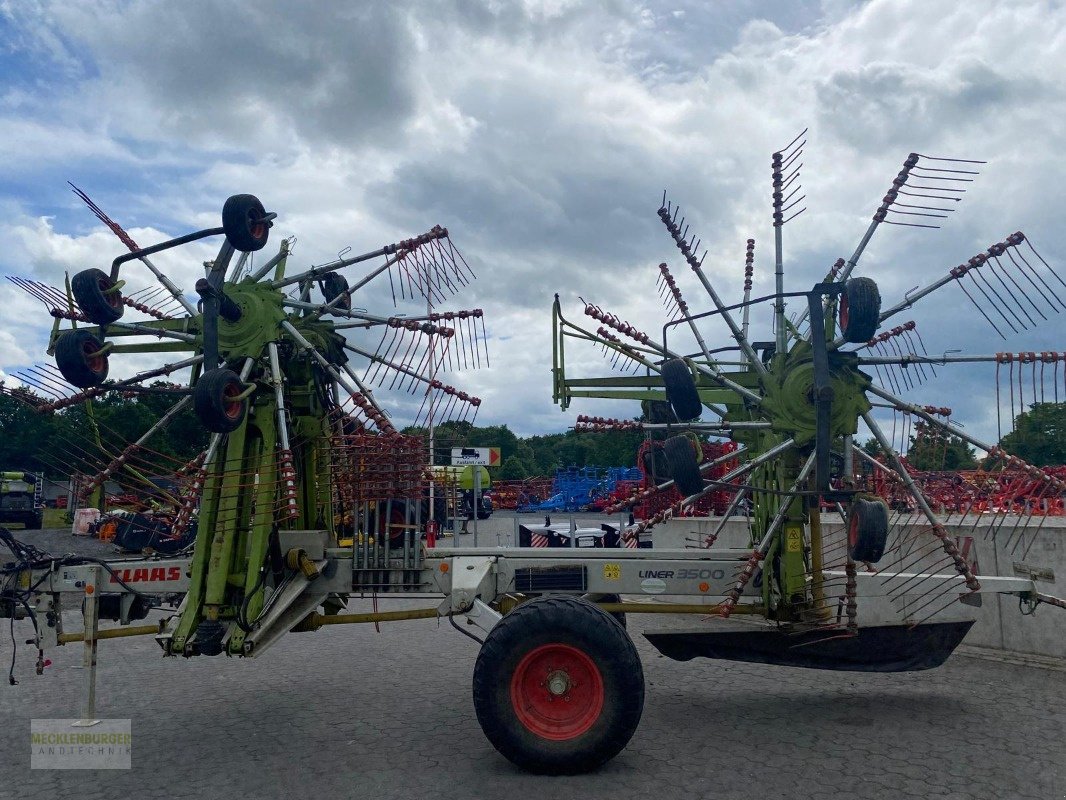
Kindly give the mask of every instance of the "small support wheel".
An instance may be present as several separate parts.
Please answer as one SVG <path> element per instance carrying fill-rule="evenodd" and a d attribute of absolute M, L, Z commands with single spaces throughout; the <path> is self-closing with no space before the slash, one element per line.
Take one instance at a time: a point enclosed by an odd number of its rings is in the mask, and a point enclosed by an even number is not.
<path fill-rule="evenodd" d="M 267 243 L 271 224 L 261 202 L 255 196 L 248 194 L 230 196 L 225 202 L 222 213 L 222 227 L 227 238 L 235 249 L 242 252 L 253 252 L 262 249 Z"/>
<path fill-rule="evenodd" d="M 861 277 L 849 279 L 845 285 L 845 290 L 839 299 L 839 324 L 841 335 L 847 343 L 864 343 L 873 337 L 878 328 L 881 303 L 881 297 L 876 283 L 871 278 Z"/>
<path fill-rule="evenodd" d="M 198 380 L 193 391 L 194 410 L 198 418 L 207 430 L 216 433 L 227 433 L 237 429 L 244 420 L 247 412 L 247 398 L 241 398 L 245 388 L 239 376 L 231 370 L 223 368 L 206 371 Z"/>
<path fill-rule="evenodd" d="M 847 519 L 847 531 L 849 555 L 852 560 L 872 564 L 878 562 L 884 554 L 889 530 L 889 510 L 887 505 L 881 498 L 858 495 L 852 500 Z"/>
<path fill-rule="evenodd" d="M 72 277 L 70 286 L 72 294 L 79 308 L 89 321 L 99 325 L 105 325 L 117 320 L 123 315 L 124 305 L 120 291 L 116 287 L 116 282 L 105 272 L 96 268 L 80 271 Z"/>
<path fill-rule="evenodd" d="M 682 421 L 697 419 L 701 416 L 703 408 L 692 372 L 687 363 L 682 359 L 672 359 L 663 363 L 661 373 L 667 397 L 678 419 Z"/>
<path fill-rule="evenodd" d="M 79 388 L 88 388 L 99 385 L 106 379 L 109 369 L 107 354 L 101 352 L 105 344 L 87 329 L 76 329 L 64 333 L 55 342 L 55 357 L 57 366 L 64 378 L 73 385 Z"/>
<path fill-rule="evenodd" d="M 687 497 L 702 491 L 704 487 L 704 481 L 701 475 L 696 455 L 696 448 L 700 446 L 690 435 L 682 435 L 672 437 L 664 442 L 664 452 L 670 475 L 679 491 L 683 496 Z"/>
<path fill-rule="evenodd" d="M 615 756 L 629 742 L 641 718 L 644 699 L 644 678 L 638 654 L 626 631 L 597 606 L 576 597 L 542 596 L 520 604 L 491 630 L 478 656 L 473 676 L 473 698 L 478 719 L 487 738 L 499 752 L 523 769 L 540 774 L 574 774 L 591 771 Z"/>

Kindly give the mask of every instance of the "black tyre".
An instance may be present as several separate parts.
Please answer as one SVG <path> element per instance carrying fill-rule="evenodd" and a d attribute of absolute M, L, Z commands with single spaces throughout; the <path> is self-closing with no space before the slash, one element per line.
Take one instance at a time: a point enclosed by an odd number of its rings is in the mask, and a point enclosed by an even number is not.
<path fill-rule="evenodd" d="M 106 379 L 109 369 L 107 354 L 99 354 L 105 344 L 87 329 L 78 329 L 64 333 L 55 342 L 55 357 L 57 366 L 64 378 L 73 385 L 79 388 L 88 388 L 99 385 Z"/>
<path fill-rule="evenodd" d="M 41 513 L 29 513 L 24 518 L 24 528 L 27 530 L 38 530 L 42 528 L 43 521 L 43 517 Z"/>
<path fill-rule="evenodd" d="M 704 488 L 704 482 L 700 472 L 695 449 L 696 444 L 690 436 L 681 435 L 667 439 L 664 443 L 664 453 L 670 474 L 682 495 L 686 497 L 695 494 Z"/>
<path fill-rule="evenodd" d="M 849 343 L 864 343 L 873 337 L 878 328 L 881 303 L 881 297 L 876 283 L 870 278 L 861 277 L 849 279 L 845 285 L 845 290 L 839 301 L 839 324 L 842 338 Z"/>
<path fill-rule="evenodd" d="M 337 273 L 333 272 L 325 275 L 321 280 L 320 287 L 325 300 L 327 304 L 331 303 L 338 297 L 343 297 L 332 307 L 343 310 L 351 310 L 351 299 L 348 282 L 345 277 Z"/>
<path fill-rule="evenodd" d="M 698 394 L 694 377 L 686 362 L 682 359 L 673 359 L 665 362 L 662 366 L 661 374 L 668 400 L 677 418 L 682 421 L 686 421 L 699 418 L 702 414 L 703 406 Z"/>
<path fill-rule="evenodd" d="M 235 249 L 242 252 L 253 252 L 262 249 L 268 241 L 270 223 L 266 218 L 266 212 L 258 198 L 249 194 L 241 194 L 229 197 L 224 204 L 222 215 L 222 224 L 226 237 Z"/>
<path fill-rule="evenodd" d="M 71 280 L 71 292 L 81 312 L 92 322 L 99 325 L 105 325 L 115 321 L 121 317 L 125 307 L 120 292 L 115 288 L 115 281 L 106 273 L 98 269 L 87 269 L 75 274 Z"/>
<path fill-rule="evenodd" d="M 239 427 L 247 414 L 247 399 L 236 399 L 244 390 L 244 386 L 237 374 L 230 369 L 220 368 L 205 372 L 196 383 L 193 394 L 194 410 L 198 418 L 207 430 L 217 433 L 228 433 Z"/>
<path fill-rule="evenodd" d="M 646 449 L 641 458 L 641 465 L 644 473 L 652 478 L 657 483 L 662 481 L 658 479 L 668 479 L 670 476 L 669 464 L 668 466 L 665 455 L 661 446 L 656 446 Z"/>
<path fill-rule="evenodd" d="M 857 496 L 853 499 L 848 515 L 847 534 L 848 538 L 849 556 L 855 561 L 870 563 L 877 563 L 884 555 L 889 529 L 889 510 L 887 505 L 882 499 L 866 496 Z"/>
<path fill-rule="evenodd" d="M 622 602 L 620 595 L 616 594 L 588 594 L 582 598 L 594 603 L 618 603 Z M 607 612 L 610 616 L 618 622 L 623 628 L 627 628 L 626 616 L 624 612 Z"/>
<path fill-rule="evenodd" d="M 476 660 L 473 679 L 473 699 L 478 720 L 487 738 L 500 753 L 523 769 L 540 774 L 575 774 L 594 770 L 624 749 L 639 724 L 644 702 L 644 680 L 640 658 L 626 631 L 597 606 L 576 597 L 545 596 L 529 600 L 502 618 L 489 634 Z"/>

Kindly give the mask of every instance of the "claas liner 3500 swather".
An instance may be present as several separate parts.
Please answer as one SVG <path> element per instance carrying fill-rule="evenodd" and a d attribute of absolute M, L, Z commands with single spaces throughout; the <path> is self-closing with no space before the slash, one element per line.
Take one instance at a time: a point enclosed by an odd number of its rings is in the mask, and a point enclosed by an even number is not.
<path fill-rule="evenodd" d="M 632 737 L 643 711 L 644 681 L 639 656 L 623 624 L 625 611 L 702 615 L 702 630 L 649 634 L 656 647 L 674 659 L 706 656 L 829 669 L 892 671 L 930 668 L 943 662 L 973 623 L 940 613 L 991 592 L 1015 594 L 1028 604 L 1063 602 L 1041 594 L 1029 579 L 977 576 L 916 488 L 871 414 L 870 396 L 937 425 L 936 417 L 875 385 L 860 368 L 952 361 L 904 352 L 893 358 L 863 356 L 847 346 L 868 344 L 883 322 L 940 286 L 992 268 L 1003 255 L 1026 262 L 1020 233 L 885 312 L 873 281 L 850 276 L 877 227 L 897 211 L 900 197 L 972 171 L 964 164 L 910 156 L 853 256 L 809 291 L 785 294 L 780 240 L 801 142 L 773 157 L 777 291 L 764 297 L 727 307 L 705 275 L 683 222 L 667 202 L 658 213 L 715 309 L 692 315 L 666 265 L 660 268 L 676 317 L 699 347 L 695 354 L 653 339 L 593 305 L 585 310 L 603 326 L 590 332 L 555 314 L 555 397 L 565 407 L 575 395 L 644 399 L 648 429 L 671 433 L 662 444 L 670 478 L 649 492 L 680 489 L 683 501 L 623 532 L 626 541 L 723 486 L 751 511 L 751 545 L 740 549 L 714 547 L 714 536 L 688 549 L 426 548 L 420 537 L 425 445 L 397 433 L 366 384 L 383 363 L 410 381 L 430 409 L 480 402 L 433 377 L 462 325 L 476 325 L 481 312 L 404 318 L 376 316 L 355 308 L 351 296 L 377 275 L 390 274 L 402 292 L 433 301 L 472 277 L 443 229 L 286 277 L 290 241 L 258 269 L 233 256 L 264 248 L 274 218 L 253 196 L 237 195 L 226 202 L 220 226 L 140 250 L 116 258 L 109 271 L 90 269 L 75 275 L 66 294 L 26 281 L 58 319 L 51 344 L 60 374 L 79 391 L 39 405 L 51 410 L 115 391 L 136 391 L 144 379 L 191 367 L 189 386 L 170 388 L 212 434 L 176 502 L 175 530 L 183 531 L 195 511 L 198 526 L 192 554 L 107 561 L 46 555 L 4 533 L 16 559 L 3 568 L 1 613 L 32 620 L 39 657 L 55 644 L 84 641 L 88 680 L 86 719 L 94 715 L 94 667 L 100 639 L 153 634 L 167 656 L 260 656 L 283 635 L 339 624 L 459 616 L 485 632 L 473 675 L 473 700 L 483 731 L 500 753 L 529 771 L 579 773 L 613 758 Z M 885 449 L 884 463 L 912 492 L 925 526 L 892 522 L 884 504 L 830 478 L 834 448 L 849 463 L 860 417 Z M 203 308 L 194 307 L 149 258 L 154 252 L 218 234 L 226 238 L 196 289 Z M 635 363 L 639 374 L 575 379 L 564 374 L 563 344 L 576 338 L 607 349 L 614 362 Z M 109 357 L 120 353 L 187 351 L 188 359 L 123 380 L 107 380 Z M 124 294 L 124 273 L 139 259 L 173 300 L 168 314 Z M 710 433 L 739 441 L 734 468 L 715 481 L 704 480 L 716 462 L 697 463 L 697 440 Z M 421 609 L 345 614 L 347 599 L 364 594 L 435 598 Z M 756 344 L 748 340 L 748 309 L 761 301 L 773 303 L 776 341 Z M 103 479 L 129 474 L 155 428 L 102 465 Z M 711 351 L 699 325 L 711 316 L 721 317 L 736 345 Z M 817 507 L 834 504 L 845 521 L 836 540 L 823 529 Z M 338 270 L 372 258 L 384 263 L 353 285 Z M 130 625 L 165 600 L 179 605 L 157 625 Z M 385 355 L 347 338 L 379 326 Z M 414 334 L 414 358 L 389 340 L 390 330 Z M 62 611 L 81 608 L 85 629 L 67 632 Z M 719 618 L 743 613 L 761 624 L 718 628 Z M 788 296 L 802 299 L 804 314 L 791 322 L 783 313 Z M 388 535 L 367 536 L 375 516 L 388 520 Z M 626 603 L 621 598 L 659 593 L 662 603 Z M 600 429 L 635 423 L 596 419 L 581 424 Z M 1050 269 L 1031 267 L 1024 277 L 1052 281 Z M 130 307 L 150 317 L 138 322 L 120 321 Z M 475 326 L 466 359 L 484 342 Z M 59 333 L 59 320 L 71 320 L 75 328 Z M 350 356 L 369 363 L 361 376 Z M 1065 487 L 1044 475 L 1051 493 Z M 101 629 L 101 617 L 123 624 Z"/>

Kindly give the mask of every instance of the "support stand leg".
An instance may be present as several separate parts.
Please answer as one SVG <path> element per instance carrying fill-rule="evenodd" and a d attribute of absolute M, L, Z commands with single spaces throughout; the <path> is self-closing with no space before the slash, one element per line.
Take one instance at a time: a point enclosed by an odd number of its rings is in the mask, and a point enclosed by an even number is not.
<path fill-rule="evenodd" d="M 98 614 L 101 569 L 97 567 L 91 571 L 91 576 L 86 583 L 83 613 L 84 639 L 84 656 L 83 665 L 86 671 L 87 685 L 82 717 L 71 725 L 77 727 L 87 727 L 95 725 L 101 721 L 95 716 L 97 654 Z"/>

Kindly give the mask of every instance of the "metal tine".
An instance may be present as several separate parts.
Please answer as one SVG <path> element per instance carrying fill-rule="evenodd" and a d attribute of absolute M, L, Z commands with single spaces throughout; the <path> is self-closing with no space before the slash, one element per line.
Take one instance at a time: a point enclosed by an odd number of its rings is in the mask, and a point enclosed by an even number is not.
<path fill-rule="evenodd" d="M 899 378 L 897 376 L 898 367 L 893 366 L 887 366 L 885 371 L 889 384 L 893 386 L 894 391 L 898 393 L 901 391 Z M 886 356 L 891 355 L 885 343 L 882 342 L 878 344 L 878 350 Z"/>
<path fill-rule="evenodd" d="M 926 366 L 919 361 L 914 361 L 913 364 L 915 372 L 914 377 L 916 385 L 921 386 L 928 380 L 929 376 L 926 371 Z M 903 357 L 911 353 L 916 353 L 916 350 L 910 337 L 908 329 L 904 328 L 900 334 L 904 346 L 897 346 L 903 353 Z"/>
<path fill-rule="evenodd" d="M 56 393 L 56 391 L 41 383 L 34 377 L 23 372 L 16 372 L 13 376 L 21 382 L 30 386 L 42 393 L 45 398 L 54 398 L 58 399 L 64 396 Z"/>
<path fill-rule="evenodd" d="M 428 343 L 426 340 L 427 335 L 420 332 L 412 332 L 412 336 L 413 346 L 401 363 L 404 367 L 415 370 L 421 374 L 424 363 L 428 357 L 429 351 Z"/>
<path fill-rule="evenodd" d="M 977 277 L 980 271 L 978 268 L 969 270 L 968 274 L 971 278 L 971 280 L 989 303 L 997 312 L 1014 334 L 1020 332 L 1014 326 L 996 303 L 978 280 Z M 993 294 L 995 294 L 995 290 L 984 281 Z M 980 277 L 984 280 L 983 276 Z"/>
<path fill-rule="evenodd" d="M 405 255 L 396 261 L 400 271 L 399 278 L 401 300 L 413 299 L 415 295 L 413 287 L 410 267 Z"/>
<path fill-rule="evenodd" d="M 408 346 L 403 356 L 400 359 L 396 359 L 384 365 L 393 369 L 392 381 L 388 387 L 390 390 L 395 388 L 399 379 L 402 377 L 402 373 L 396 367 L 406 368 L 409 363 L 410 354 L 417 345 L 417 336 L 410 337 Z"/>
<path fill-rule="evenodd" d="M 885 384 L 886 380 L 883 374 L 882 375 L 880 365 L 875 364 L 874 369 L 878 379 L 881 384 Z M 884 353 L 879 342 L 872 345 L 875 352 L 880 355 Z M 889 368 L 886 365 L 886 372 Z"/>
<path fill-rule="evenodd" d="M 1062 278 L 1035 249 L 1030 240 L 1020 232 L 1016 232 L 1015 238 L 1020 238 L 1026 242 L 1029 246 L 1030 250 L 1033 254 L 1043 265 L 1052 276 L 1056 278 L 1063 287 L 1066 288 L 1066 282 Z M 1020 258 L 1028 263 L 1019 250 L 1018 254 Z"/>
<path fill-rule="evenodd" d="M 906 387 L 905 377 L 901 368 L 897 365 L 893 365 L 886 368 L 886 370 L 893 378 L 893 382 L 897 390 L 900 391 Z M 889 355 L 893 355 L 892 349 L 887 340 L 882 345 L 884 352 Z"/>
<path fill-rule="evenodd" d="M 409 251 L 404 254 L 402 260 L 408 280 L 408 286 L 409 298 L 404 299 L 414 299 L 417 295 L 431 302 L 436 299 L 432 294 L 429 287 L 425 286 L 425 279 L 421 270 L 421 266 L 416 257 L 417 251 Z"/>
<path fill-rule="evenodd" d="M 671 320 L 688 315 L 688 308 L 680 292 L 679 288 L 666 263 L 664 262 L 659 264 L 660 275 L 663 288 L 662 296 Z"/>
<path fill-rule="evenodd" d="M 484 356 L 486 369 L 491 366 L 489 356 L 488 338 L 484 312 L 480 309 L 475 309 L 476 315 L 474 322 L 475 335 L 476 335 L 477 323 L 480 320 L 481 328 L 481 337 L 480 341 Z"/>
<path fill-rule="evenodd" d="M 1036 513 L 1037 503 L 1032 503 L 1029 507 L 1029 514 L 1023 518 L 1021 514 L 1016 515 L 1016 520 L 1008 535 L 1002 546 L 1006 549 L 1015 538 L 1017 532 L 1021 525 L 1021 533 L 1019 538 L 1024 538 L 1026 527 Z M 1038 501 L 1042 501 L 1050 485 L 1045 482 L 1036 498 L 1030 498 Z M 1015 550 L 1019 544 L 1015 541 Z"/>
<path fill-rule="evenodd" d="M 915 383 L 911 376 L 907 367 L 900 365 L 899 372 L 905 385 L 910 389 L 915 388 Z M 894 353 L 901 358 L 904 354 L 893 337 L 886 342 Z"/>
<path fill-rule="evenodd" d="M 915 345 L 914 341 L 911 336 L 911 331 L 905 330 L 902 335 L 906 343 L 908 351 L 912 353 L 917 353 L 918 349 Z M 923 365 L 920 361 L 916 362 L 916 366 L 921 373 L 923 382 L 928 379 L 924 366 L 928 366 L 934 377 L 936 372 L 932 370 L 932 365 Z M 922 349 L 924 352 L 924 345 Z M 923 351 L 923 355 L 926 355 Z"/>
<path fill-rule="evenodd" d="M 408 365 L 413 365 L 414 371 L 422 375 L 427 375 L 431 373 L 433 368 L 433 353 L 435 349 L 435 343 L 429 340 L 434 334 L 427 334 L 425 339 L 419 338 L 415 353 Z"/>
<path fill-rule="evenodd" d="M 445 269 L 450 268 L 452 276 L 457 283 L 462 286 L 468 286 L 475 277 L 467 265 L 467 271 L 469 275 L 464 273 L 460 268 L 457 260 L 458 252 L 454 247 L 450 239 L 448 239 L 449 250 L 446 252 L 441 244 L 437 241 L 437 253 L 442 264 Z"/>
<path fill-rule="evenodd" d="M 448 270 L 450 266 L 452 276 L 455 282 L 462 286 L 468 286 L 473 278 L 472 275 L 468 277 L 460 270 L 455 258 L 454 246 L 448 239 L 449 251 L 445 251 L 443 245 L 438 241 L 434 242 L 435 247 L 437 252 L 436 256 L 441 264 L 443 269 Z"/>
<path fill-rule="evenodd" d="M 1037 304 L 1032 298 L 1030 293 L 1017 283 L 1014 277 L 1002 262 L 997 255 L 991 254 L 991 260 L 994 260 L 996 265 L 1018 290 L 1019 294 L 1027 300 L 1034 310 L 1043 320 L 1047 321 L 1048 317 L 1042 312 Z M 1053 312 L 1058 313 L 1059 308 L 1044 295 L 1024 270 L 1019 269 L 1019 271 L 1024 276 L 1037 292 L 1047 300 Z"/>
<path fill-rule="evenodd" d="M 456 369 L 459 370 L 465 369 L 468 347 L 469 345 L 467 340 L 468 336 L 465 328 L 462 324 L 462 319 L 459 313 L 454 313 L 452 320 L 456 333 L 456 338 L 458 347 L 455 354 L 456 358 Z"/>
<path fill-rule="evenodd" d="M 364 381 L 377 383 L 378 386 L 382 385 L 377 380 L 381 367 L 381 361 L 370 359 L 363 376 Z M 381 352 L 381 342 L 374 351 L 375 355 L 380 355 L 382 359 L 390 359 L 392 355 L 391 351 L 393 343 L 391 341 L 385 353 Z M 400 334 L 400 330 L 392 329 L 394 341 Z M 388 335 L 388 329 L 383 334 L 382 343 Z"/>
<path fill-rule="evenodd" d="M 911 174 L 915 177 L 924 180 L 936 180 L 958 182 L 974 182 L 974 178 L 961 178 L 939 175 L 930 175 L 918 174 L 917 170 L 924 172 L 950 172 L 958 174 L 963 174 L 961 171 L 953 171 L 929 169 L 919 164 Z M 965 174 L 980 174 L 976 172 L 966 172 Z"/>
<path fill-rule="evenodd" d="M 963 272 L 956 277 L 956 282 L 975 308 L 1003 340 L 1006 340 L 1006 337 L 968 290 L 962 280 L 969 272 Z"/>
<path fill-rule="evenodd" d="M 916 326 L 911 330 L 917 339 L 922 351 L 922 355 L 928 356 L 928 352 L 920 333 Z M 937 374 L 932 364 L 928 364 L 930 370 L 935 377 Z"/>
<path fill-rule="evenodd" d="M 424 266 L 428 281 L 442 302 L 449 296 L 457 294 L 459 290 L 452 282 L 447 273 L 434 256 L 432 250 L 422 249 L 419 255 Z M 447 288 L 448 295 L 444 294 Z"/>
<path fill-rule="evenodd" d="M 462 328 L 453 320 L 455 335 L 449 343 L 449 363 L 454 371 L 458 371 L 462 369 L 462 357 L 465 344 L 465 340 Z"/>
<path fill-rule="evenodd" d="M 373 352 L 377 355 L 381 355 L 385 359 L 393 359 L 403 340 L 404 330 L 401 326 L 390 326 L 385 328 L 380 342 Z M 368 366 L 367 375 L 369 376 L 370 367 Z M 382 347 L 384 344 L 384 351 Z"/>
<path fill-rule="evenodd" d="M 8 281 L 19 287 L 28 294 L 44 303 L 51 310 L 56 308 L 56 304 L 42 289 L 47 287 L 40 286 L 34 281 L 16 276 L 6 276 Z"/>
<path fill-rule="evenodd" d="M 459 250 L 455 246 L 450 237 L 447 238 L 448 246 L 447 260 L 452 266 L 453 272 L 458 278 L 472 280 L 476 279 L 476 275 Z"/>
<path fill-rule="evenodd" d="M 455 348 L 453 345 L 459 332 L 453 328 L 453 335 L 444 340 L 441 354 L 438 363 L 438 369 L 444 369 L 451 371 L 455 371 Z M 447 363 L 446 367 L 443 365 L 446 357 Z"/>
<path fill-rule="evenodd" d="M 990 273 L 995 276 L 1004 290 L 1003 301 L 1007 306 L 1007 298 L 1013 299 L 1028 320 L 1031 326 L 1035 327 L 1036 323 L 1028 313 L 1024 307 L 1006 284 L 1000 272 L 997 272 L 993 263 L 999 260 L 993 259 L 989 259 L 984 262 L 988 265 Z M 1020 318 L 1018 323 L 1022 324 Z M 1017 287 L 1017 283 L 1013 284 Z M 1021 291 L 1019 286 L 1019 292 Z"/>
<path fill-rule="evenodd" d="M 1024 271 L 1022 265 L 1017 263 L 1019 258 L 1021 261 L 1045 288 L 1056 300 L 1060 307 L 1066 309 L 1066 305 L 1054 290 L 1043 278 L 1039 273 L 1022 255 L 1017 247 L 1004 247 L 1004 252 L 1019 269 Z M 1053 271 L 1052 273 L 1056 278 L 1058 277 Z M 1017 255 L 1017 260 L 1014 256 Z M 1012 240 L 1015 237 L 1011 237 Z M 1030 248 L 1032 247 L 1030 243 Z"/>
<path fill-rule="evenodd" d="M 480 369 L 481 363 L 480 347 L 478 345 L 478 341 L 475 324 L 477 319 L 472 316 L 467 319 L 472 339 L 473 351 L 476 358 L 477 368 Z"/>
<path fill-rule="evenodd" d="M 1040 521 L 1029 540 L 1022 551 L 1020 557 L 1024 559 L 1028 557 L 1031 547 L 1035 544 L 1040 533 L 1051 515 L 1045 512 L 1041 517 Z M 1023 528 L 1022 533 L 1014 548 L 1011 549 L 1010 554 L 1014 555 L 1019 545 L 1024 542 L 1025 534 L 1025 529 Z M 1049 489 L 1051 484 L 1047 483 Z"/>
<path fill-rule="evenodd" d="M 390 292 L 393 304 L 393 307 L 397 307 L 396 288 L 393 272 L 393 268 L 396 264 L 395 260 L 394 263 L 387 269 L 385 271 L 388 275 L 390 288 Z"/>
<path fill-rule="evenodd" d="M 427 273 L 435 275 L 437 279 L 436 284 L 439 291 L 442 287 L 447 287 L 450 293 L 454 295 L 458 292 L 458 287 L 455 286 L 441 263 L 437 258 L 433 250 L 428 248 L 421 251 L 420 256 L 426 265 Z"/>
<path fill-rule="evenodd" d="M 440 346 L 439 351 L 435 349 L 436 359 L 433 365 L 433 371 L 444 372 L 452 370 L 452 358 L 453 342 L 456 336 L 455 329 L 451 327 L 452 334 L 449 336 L 444 336 L 438 337 L 440 341 Z"/>
<path fill-rule="evenodd" d="M 420 248 L 416 254 L 428 287 L 441 301 L 445 300 L 444 287 L 448 287 L 452 294 L 455 291 L 446 275 L 441 275 L 440 265 L 433 259 L 430 251 Z"/>
<path fill-rule="evenodd" d="M 468 369 L 473 362 L 472 349 L 472 344 L 469 340 L 469 329 L 464 323 L 465 321 L 461 315 L 462 312 L 457 312 L 454 321 L 459 347 L 457 354 L 457 370 L 463 370 Z"/>
<path fill-rule="evenodd" d="M 474 354 L 473 350 L 474 344 L 470 341 L 469 330 L 469 326 L 465 324 L 468 320 L 462 316 L 460 311 L 460 315 L 457 318 L 457 326 L 463 329 L 463 337 L 462 341 L 463 347 L 463 368 L 468 369 L 474 364 Z"/>
<path fill-rule="evenodd" d="M 954 581 L 946 581 L 946 586 L 942 590 L 929 600 L 917 608 L 908 609 L 907 616 L 913 618 L 914 615 L 941 599 L 945 595 L 949 593 L 956 592 L 961 596 L 970 593 L 966 591 L 960 591 Z M 916 622 L 911 623 L 911 627 L 914 628 L 928 621 L 958 602 L 960 598 L 956 597 L 935 610 Z M 918 600 L 929 596 L 935 589 L 920 596 Z"/>
<path fill-rule="evenodd" d="M 919 567 L 922 562 L 926 562 L 936 554 L 944 552 L 935 539 L 934 541 L 926 543 L 917 557 L 904 564 L 901 558 L 901 564 L 896 571 L 884 578 L 882 584 L 887 583 L 897 574 L 915 570 L 915 574 L 908 578 L 888 592 L 888 596 L 895 597 L 915 592 L 917 588 L 935 577 L 935 570 L 952 561 L 951 556 L 944 556 L 924 567 Z M 877 574 L 884 574 L 883 568 Z"/>
<path fill-rule="evenodd" d="M 31 365 L 23 372 L 17 375 L 24 378 L 30 373 L 38 380 L 43 382 L 52 388 L 57 397 L 69 397 L 77 393 L 78 389 L 72 386 L 60 376 L 48 370 L 44 369 L 44 365 Z"/>

